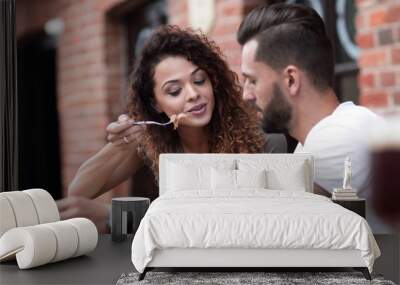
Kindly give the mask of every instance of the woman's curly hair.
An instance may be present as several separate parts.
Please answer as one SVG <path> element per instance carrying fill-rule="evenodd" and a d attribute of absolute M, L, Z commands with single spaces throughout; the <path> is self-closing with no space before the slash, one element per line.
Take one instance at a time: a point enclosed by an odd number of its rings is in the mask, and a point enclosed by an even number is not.
<path fill-rule="evenodd" d="M 148 40 L 144 46 L 140 56 L 135 63 L 131 77 L 128 107 L 129 115 L 137 120 L 153 120 L 161 122 L 165 122 L 169 120 L 165 113 L 160 113 L 155 110 L 152 103 L 154 99 L 154 75 L 156 65 L 168 56 L 179 56 L 185 58 L 201 69 L 205 71 L 209 77 L 212 85 L 215 102 L 215 106 L 211 120 L 208 127 L 209 133 L 209 149 L 211 153 L 252 153 L 263 152 L 265 139 L 254 115 L 250 115 L 250 109 L 241 98 L 241 90 L 236 73 L 230 70 L 222 55 L 221 51 L 214 42 L 210 40 L 203 34 L 197 33 L 190 29 L 182 29 L 176 26 L 166 25 L 156 30 Z M 157 178 L 158 170 L 159 154 L 164 153 L 182 152 L 178 133 L 171 127 L 148 126 L 144 132 L 140 147 L 143 157 L 149 165 Z"/>

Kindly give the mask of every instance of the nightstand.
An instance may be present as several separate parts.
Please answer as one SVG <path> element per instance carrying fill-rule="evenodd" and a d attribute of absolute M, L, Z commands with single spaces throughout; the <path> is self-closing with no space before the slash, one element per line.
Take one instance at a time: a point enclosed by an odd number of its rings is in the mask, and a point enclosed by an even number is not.
<path fill-rule="evenodd" d="M 343 207 L 356 213 L 364 218 L 365 218 L 365 213 L 366 201 L 365 199 L 345 200 L 336 200 L 332 199 L 333 202 L 342 206 Z"/>

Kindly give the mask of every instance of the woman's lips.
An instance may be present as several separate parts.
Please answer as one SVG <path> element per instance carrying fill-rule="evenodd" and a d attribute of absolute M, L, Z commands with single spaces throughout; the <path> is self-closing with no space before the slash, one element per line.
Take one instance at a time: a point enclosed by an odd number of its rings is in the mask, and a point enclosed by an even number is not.
<path fill-rule="evenodd" d="M 204 103 L 202 104 L 200 104 L 192 108 L 188 111 L 191 114 L 198 115 L 202 115 L 206 110 L 206 105 L 208 104 Z"/>

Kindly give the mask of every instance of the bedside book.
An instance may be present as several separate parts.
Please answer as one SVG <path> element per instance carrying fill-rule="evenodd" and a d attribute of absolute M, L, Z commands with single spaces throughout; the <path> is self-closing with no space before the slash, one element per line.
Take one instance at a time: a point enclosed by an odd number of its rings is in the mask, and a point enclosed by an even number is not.
<path fill-rule="evenodd" d="M 332 199 L 337 200 L 357 200 L 359 199 L 357 195 L 338 195 L 334 193 L 332 195 Z"/>
<path fill-rule="evenodd" d="M 350 189 L 334 188 L 333 191 L 332 195 L 332 199 L 337 200 L 357 200 L 358 198 L 357 193 L 354 189 Z"/>

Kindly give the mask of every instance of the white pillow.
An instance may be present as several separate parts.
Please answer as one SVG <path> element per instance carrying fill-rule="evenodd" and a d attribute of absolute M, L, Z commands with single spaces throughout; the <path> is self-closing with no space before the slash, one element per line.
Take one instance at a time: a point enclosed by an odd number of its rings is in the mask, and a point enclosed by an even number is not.
<path fill-rule="evenodd" d="M 264 169 L 260 170 L 236 170 L 236 176 L 237 188 L 267 188 L 267 171 Z"/>
<path fill-rule="evenodd" d="M 289 172 L 284 172 L 276 170 L 270 170 L 267 172 L 268 188 L 272 190 L 282 190 L 299 191 L 306 192 L 307 190 L 306 176 L 305 175 L 303 166 L 299 166 L 293 169 Z"/>
<path fill-rule="evenodd" d="M 193 189 L 210 189 L 210 167 L 188 166 L 183 165 L 174 163 L 169 163 L 168 168 L 167 187 L 168 191 L 183 191 Z"/>
<path fill-rule="evenodd" d="M 267 188 L 267 178 L 265 169 L 261 170 L 234 170 L 218 169 L 212 168 L 211 173 L 211 178 L 212 186 L 211 186 L 213 190 L 238 190 L 242 188 Z"/>
<path fill-rule="evenodd" d="M 253 170 L 266 169 L 267 177 L 267 188 L 273 190 L 282 190 L 301 191 L 305 192 L 309 187 L 310 182 L 308 178 L 309 170 L 308 164 L 303 160 L 286 159 L 284 160 L 269 161 L 261 160 L 238 160 L 238 166 L 239 170 Z"/>
<path fill-rule="evenodd" d="M 211 191 L 211 168 L 220 169 L 230 169 L 232 170 L 236 168 L 236 160 L 218 159 L 219 160 L 199 159 L 190 160 L 188 159 L 176 159 L 172 160 L 169 160 L 166 165 L 166 191 L 181 191 L 190 190 Z"/>
<path fill-rule="evenodd" d="M 224 189 L 225 190 L 236 190 L 236 170 L 211 168 L 211 179 L 212 187 L 211 185 L 212 190 Z"/>

